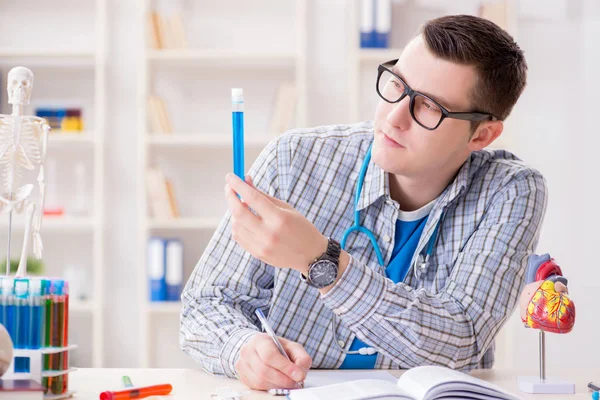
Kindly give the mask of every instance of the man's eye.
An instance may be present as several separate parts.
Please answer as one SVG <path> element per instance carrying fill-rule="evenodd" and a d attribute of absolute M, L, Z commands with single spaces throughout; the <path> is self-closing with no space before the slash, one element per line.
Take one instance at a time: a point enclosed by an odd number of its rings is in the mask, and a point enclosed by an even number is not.
<path fill-rule="evenodd" d="M 432 111 L 436 109 L 437 107 L 431 103 L 427 102 L 422 103 L 427 110 L 431 110 Z"/>

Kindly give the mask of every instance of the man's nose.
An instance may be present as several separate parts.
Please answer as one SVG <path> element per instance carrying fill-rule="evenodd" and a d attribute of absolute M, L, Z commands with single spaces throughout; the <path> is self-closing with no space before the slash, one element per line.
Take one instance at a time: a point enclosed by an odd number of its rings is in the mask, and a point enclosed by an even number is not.
<path fill-rule="evenodd" d="M 410 114 L 410 96 L 406 96 L 397 103 L 392 104 L 392 108 L 387 116 L 387 122 L 391 125 L 403 129 L 408 129 L 412 121 L 412 118 Z"/>

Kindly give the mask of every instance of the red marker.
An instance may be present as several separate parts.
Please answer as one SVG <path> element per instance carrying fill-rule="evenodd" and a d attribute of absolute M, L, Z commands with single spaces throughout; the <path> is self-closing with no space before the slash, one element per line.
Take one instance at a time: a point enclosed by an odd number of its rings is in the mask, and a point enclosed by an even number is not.
<path fill-rule="evenodd" d="M 103 392 L 99 395 L 100 400 L 115 400 L 138 399 L 153 396 L 167 395 L 171 393 L 172 389 L 172 385 L 168 384 L 160 384 L 162 385 L 146 386 L 147 387 L 130 388 L 118 391 L 107 391 Z"/>

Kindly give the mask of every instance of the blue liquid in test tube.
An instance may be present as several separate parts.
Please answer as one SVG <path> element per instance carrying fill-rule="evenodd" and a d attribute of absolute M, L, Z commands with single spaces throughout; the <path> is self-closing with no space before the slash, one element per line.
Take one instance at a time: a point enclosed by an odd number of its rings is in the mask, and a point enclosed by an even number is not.
<path fill-rule="evenodd" d="M 239 88 L 234 88 L 232 91 L 232 113 L 233 135 L 233 153 L 234 173 L 244 181 L 244 166 L 245 168 L 244 159 L 244 106 L 243 89 Z"/>
<path fill-rule="evenodd" d="M 15 348 L 20 349 L 24 349 L 29 347 L 30 319 L 30 307 L 28 303 L 29 281 L 28 279 L 16 279 L 14 287 L 15 294 L 16 334 L 15 333 L 16 341 L 14 344 Z M 29 358 L 15 358 L 15 372 L 29 372 Z"/>
<path fill-rule="evenodd" d="M 30 315 L 30 325 L 29 348 L 34 349 L 39 349 L 42 343 L 44 320 L 44 312 L 42 292 L 42 282 L 40 279 L 30 280 L 29 293 Z"/>

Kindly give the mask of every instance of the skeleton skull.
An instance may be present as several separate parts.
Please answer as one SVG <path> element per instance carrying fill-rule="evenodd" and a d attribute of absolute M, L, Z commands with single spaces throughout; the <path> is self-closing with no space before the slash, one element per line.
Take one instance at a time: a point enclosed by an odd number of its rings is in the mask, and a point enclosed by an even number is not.
<path fill-rule="evenodd" d="M 24 67 L 15 67 L 9 71 L 7 85 L 8 99 L 9 104 L 16 105 L 28 105 L 30 101 L 34 77 L 32 71 Z"/>

